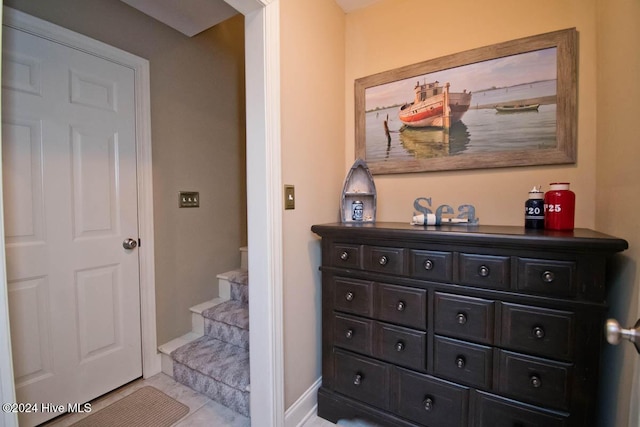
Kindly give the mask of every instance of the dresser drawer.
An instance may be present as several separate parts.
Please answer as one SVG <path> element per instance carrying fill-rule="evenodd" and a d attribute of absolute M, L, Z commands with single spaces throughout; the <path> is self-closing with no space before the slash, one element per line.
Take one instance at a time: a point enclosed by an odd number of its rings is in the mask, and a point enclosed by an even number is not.
<path fill-rule="evenodd" d="M 375 310 L 374 315 L 377 319 L 412 327 L 419 329 L 426 330 L 427 304 L 427 291 L 423 289 L 413 288 L 388 284 L 376 283 L 375 288 Z"/>
<path fill-rule="evenodd" d="M 370 355 L 372 354 L 373 321 L 357 317 L 334 313 L 334 326 L 333 339 L 334 345 L 347 349 Z"/>
<path fill-rule="evenodd" d="M 517 289 L 523 291 L 535 293 L 563 296 L 574 296 L 576 293 L 576 281 L 575 277 L 576 265 L 574 262 L 566 261 L 557 261 L 538 259 L 518 258 L 518 268 Z"/>
<path fill-rule="evenodd" d="M 479 286 L 487 288 L 506 289 L 510 288 L 510 257 L 460 253 L 459 258 L 460 262 L 459 271 L 460 284 Z"/>
<path fill-rule="evenodd" d="M 339 350 L 335 350 L 334 355 L 334 362 L 335 370 L 334 374 L 336 391 L 361 401 L 365 402 L 383 409 L 389 409 L 389 402 L 390 370 L 389 365 L 365 357 L 343 352 Z"/>
<path fill-rule="evenodd" d="M 426 333 L 424 332 L 379 322 L 376 322 L 374 328 L 376 339 L 374 351 L 375 356 L 382 359 L 398 365 L 407 367 L 422 371 L 426 371 Z"/>
<path fill-rule="evenodd" d="M 336 277 L 334 280 L 334 306 L 335 310 L 347 312 L 371 317 L 373 311 L 373 283 L 371 282 Z"/>
<path fill-rule="evenodd" d="M 460 427 L 467 426 L 468 389 L 461 386 L 426 375 L 420 374 L 402 369 L 396 369 L 397 386 L 396 403 L 397 413 L 403 417 L 427 426 L 448 427 Z"/>
<path fill-rule="evenodd" d="M 457 382 L 482 388 L 490 388 L 492 383 L 493 365 L 493 349 L 489 347 L 451 339 L 438 336 L 434 336 L 434 371 L 436 375 L 451 379 Z"/>
<path fill-rule="evenodd" d="M 473 391 L 471 399 L 473 409 L 470 415 L 470 427 L 566 427 L 568 424 L 566 417 L 561 414 L 557 414 L 550 411 L 539 410 L 530 406 L 520 404 L 514 401 L 505 399 L 486 393 L 479 391 Z"/>
<path fill-rule="evenodd" d="M 564 360 L 572 360 L 574 349 L 573 345 L 575 324 L 574 314 L 571 312 L 506 303 L 502 303 L 501 340 L 501 345 L 507 348 L 543 356 L 551 357 Z"/>
<path fill-rule="evenodd" d="M 492 301 L 478 298 L 455 295 L 436 292 L 434 298 L 434 309 L 435 313 L 434 324 L 435 333 L 448 336 L 465 339 L 486 344 L 492 344 L 494 336 L 494 309 L 495 303 Z"/>
<path fill-rule="evenodd" d="M 362 245 L 342 244 L 337 243 L 331 246 L 329 257 L 330 265 L 336 267 L 360 269 L 361 265 Z"/>
<path fill-rule="evenodd" d="M 405 275 L 405 249 L 401 248 L 384 247 L 368 246 L 364 246 L 363 250 L 364 254 L 363 259 L 363 268 L 369 271 L 398 275 Z"/>
<path fill-rule="evenodd" d="M 530 403 L 543 405 L 557 409 L 568 409 L 571 368 L 570 364 L 552 361 L 500 350 L 499 382 L 497 388 L 500 392 Z"/>
<path fill-rule="evenodd" d="M 451 252 L 428 251 L 418 250 L 411 250 L 410 275 L 416 278 L 442 282 L 448 282 L 452 281 L 453 263 L 453 256 Z"/>

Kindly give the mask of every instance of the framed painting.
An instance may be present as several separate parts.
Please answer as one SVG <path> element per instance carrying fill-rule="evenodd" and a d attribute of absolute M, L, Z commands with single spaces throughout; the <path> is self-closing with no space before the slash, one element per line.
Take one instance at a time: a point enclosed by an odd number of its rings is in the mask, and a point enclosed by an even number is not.
<path fill-rule="evenodd" d="M 372 174 L 386 174 L 576 163 L 577 31 L 573 28 L 510 41 L 454 54 L 361 78 L 355 81 L 355 157 L 364 159 Z"/>

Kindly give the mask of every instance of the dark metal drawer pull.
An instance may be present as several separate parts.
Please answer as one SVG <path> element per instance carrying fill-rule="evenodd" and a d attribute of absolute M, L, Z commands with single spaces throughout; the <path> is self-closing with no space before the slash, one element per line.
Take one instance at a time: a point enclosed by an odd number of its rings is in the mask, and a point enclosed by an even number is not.
<path fill-rule="evenodd" d="M 551 283 L 554 281 L 555 277 L 554 273 L 550 271 L 546 270 L 542 275 L 542 278 L 543 282 L 547 283 Z"/>
<path fill-rule="evenodd" d="M 467 317 L 465 313 L 459 312 L 456 317 L 458 325 L 463 325 L 467 323 Z"/>
<path fill-rule="evenodd" d="M 345 335 L 345 336 L 347 339 L 351 339 L 353 337 L 354 333 L 354 331 L 352 329 L 348 329 Z"/>
<path fill-rule="evenodd" d="M 400 312 L 404 311 L 406 307 L 406 303 L 403 301 L 399 301 L 396 306 L 397 311 L 401 311 Z"/>
<path fill-rule="evenodd" d="M 354 298 L 354 293 L 352 292 L 347 292 L 345 295 L 345 299 L 348 301 L 352 301 Z"/>
<path fill-rule="evenodd" d="M 543 328 L 539 326 L 535 326 L 532 331 L 535 338 L 540 339 L 541 339 L 545 337 L 545 332 Z"/>
<path fill-rule="evenodd" d="M 343 251 L 340 255 L 340 259 L 344 261 L 347 261 L 349 258 L 349 253 L 347 251 Z"/>
<path fill-rule="evenodd" d="M 388 259 L 386 255 L 385 257 L 384 255 L 380 257 L 378 263 L 383 266 L 387 264 L 388 263 Z"/>
<path fill-rule="evenodd" d="M 354 378 L 353 384 L 356 386 L 358 386 L 362 383 L 363 377 L 361 373 L 357 373 L 355 377 Z"/>
<path fill-rule="evenodd" d="M 482 265 L 478 268 L 478 272 L 479 276 L 484 277 L 488 277 L 490 273 L 490 269 L 486 265 Z"/>
<path fill-rule="evenodd" d="M 401 352 L 405 349 L 405 345 L 402 341 L 398 341 L 395 345 L 395 348 L 397 352 Z"/>
<path fill-rule="evenodd" d="M 532 375 L 530 378 L 530 382 L 533 388 L 539 388 L 542 386 L 542 382 L 540 377 L 536 375 Z"/>
<path fill-rule="evenodd" d="M 461 369 L 463 369 L 465 366 L 466 362 L 464 357 L 462 356 L 458 356 L 455 360 L 456 366 Z"/>
<path fill-rule="evenodd" d="M 423 265 L 424 269 L 428 271 L 433 269 L 434 267 L 434 262 L 429 259 L 428 259 L 424 261 Z"/>
<path fill-rule="evenodd" d="M 434 403 L 434 399 L 431 397 L 426 397 L 424 401 L 423 402 L 424 409 L 427 411 L 431 411 L 433 409 Z"/>

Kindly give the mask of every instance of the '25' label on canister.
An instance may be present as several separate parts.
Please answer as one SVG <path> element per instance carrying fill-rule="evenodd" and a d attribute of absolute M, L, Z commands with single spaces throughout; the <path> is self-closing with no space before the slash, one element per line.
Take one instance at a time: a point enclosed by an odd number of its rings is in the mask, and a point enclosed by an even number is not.
<path fill-rule="evenodd" d="M 545 204 L 544 206 L 545 212 L 561 212 L 562 210 L 562 208 L 560 204 Z"/>

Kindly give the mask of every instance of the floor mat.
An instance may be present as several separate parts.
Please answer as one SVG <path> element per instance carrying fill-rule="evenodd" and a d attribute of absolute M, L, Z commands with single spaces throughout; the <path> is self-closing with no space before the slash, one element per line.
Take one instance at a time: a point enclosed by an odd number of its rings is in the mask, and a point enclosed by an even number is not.
<path fill-rule="evenodd" d="M 166 427 L 170 426 L 189 413 L 189 407 L 179 402 L 155 388 L 150 386 L 146 386 L 73 424 L 72 427 Z"/>

